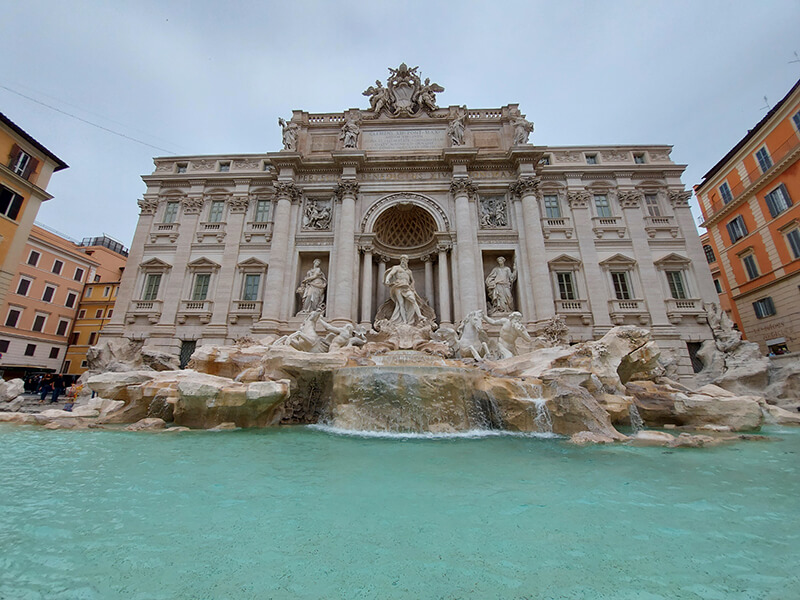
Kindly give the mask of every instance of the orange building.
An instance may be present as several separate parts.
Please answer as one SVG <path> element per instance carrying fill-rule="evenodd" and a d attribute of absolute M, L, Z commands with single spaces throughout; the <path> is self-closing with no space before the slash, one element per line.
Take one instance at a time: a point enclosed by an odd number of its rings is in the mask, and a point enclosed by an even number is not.
<path fill-rule="evenodd" d="M 800 161 L 800 80 L 785 97 L 724 157 L 707 174 L 695 189 L 708 233 L 702 238 L 722 306 L 748 339 L 759 344 L 765 353 L 800 352 Z"/>
<path fill-rule="evenodd" d="M 67 168 L 66 164 L 0 112 L 0 179 L 0 307 L 3 306 L 11 282 L 23 257 L 26 243 L 41 203 L 52 198 L 45 190 L 53 172 Z"/>

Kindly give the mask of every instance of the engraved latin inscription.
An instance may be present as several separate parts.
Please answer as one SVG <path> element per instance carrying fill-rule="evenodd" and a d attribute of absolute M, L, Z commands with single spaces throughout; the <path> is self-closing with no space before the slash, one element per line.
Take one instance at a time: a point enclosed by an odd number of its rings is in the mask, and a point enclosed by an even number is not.
<path fill-rule="evenodd" d="M 387 129 L 367 130 L 362 131 L 361 147 L 366 150 L 399 150 L 432 149 L 444 148 L 446 144 L 446 129 L 392 130 Z"/>

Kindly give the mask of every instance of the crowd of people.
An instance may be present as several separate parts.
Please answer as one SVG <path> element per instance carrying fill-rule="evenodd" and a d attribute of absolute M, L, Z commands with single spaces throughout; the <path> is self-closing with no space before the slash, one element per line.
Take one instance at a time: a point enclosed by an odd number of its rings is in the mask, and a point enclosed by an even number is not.
<path fill-rule="evenodd" d="M 24 388 L 26 393 L 34 393 L 39 394 L 40 402 L 44 404 L 49 394 L 50 398 L 49 403 L 57 403 L 59 396 L 62 396 L 66 391 L 68 386 L 73 385 L 72 376 L 55 373 L 44 373 L 46 374 L 30 375 L 24 379 Z"/>

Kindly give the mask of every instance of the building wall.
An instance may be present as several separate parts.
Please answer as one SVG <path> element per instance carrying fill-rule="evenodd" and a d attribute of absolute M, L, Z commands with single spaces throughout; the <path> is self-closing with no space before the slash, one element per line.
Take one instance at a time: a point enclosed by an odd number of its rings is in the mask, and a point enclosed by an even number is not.
<path fill-rule="evenodd" d="M 800 257 L 794 255 L 786 236 L 791 232 L 800 230 L 800 163 L 800 88 L 796 84 L 786 97 L 717 165 L 696 189 L 708 232 L 708 243 L 714 247 L 720 263 L 719 279 L 725 285 L 721 303 L 724 307 L 729 303 L 730 314 L 747 339 L 759 343 L 765 353 L 770 350 L 767 344 L 785 336 L 789 351 L 800 351 L 800 341 L 795 333 L 797 308 L 800 304 L 800 295 L 794 275 L 800 272 Z M 773 217 L 766 198 L 782 186 L 786 191 L 792 204 Z M 727 225 L 737 218 L 743 219 L 748 234 L 736 241 L 731 240 Z M 756 317 L 753 302 L 772 298 L 776 314 Z M 758 163 L 756 152 L 765 147 L 773 164 L 765 170 Z M 751 278 L 742 259 L 751 254 L 759 270 L 757 276 Z M 732 198 L 726 205 L 720 189 L 724 182 L 730 186 Z M 786 336 L 774 335 L 778 330 L 785 330 Z"/>
<path fill-rule="evenodd" d="M 87 370 L 86 360 L 89 348 L 96 343 L 99 338 L 100 332 L 112 317 L 119 286 L 119 279 L 115 281 L 89 283 L 85 286 L 71 332 L 63 372 L 77 375 L 81 374 Z"/>

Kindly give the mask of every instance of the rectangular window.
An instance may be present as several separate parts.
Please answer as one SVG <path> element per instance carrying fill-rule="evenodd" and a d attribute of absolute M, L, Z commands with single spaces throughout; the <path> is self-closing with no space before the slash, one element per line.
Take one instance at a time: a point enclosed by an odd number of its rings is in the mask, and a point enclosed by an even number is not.
<path fill-rule="evenodd" d="M 85 288 L 84 295 L 85 298 L 90 298 L 92 295 L 93 287 L 89 286 L 88 286 Z"/>
<path fill-rule="evenodd" d="M 95 342 L 97 337 L 97 332 L 91 332 L 89 337 L 88 344 L 88 345 L 92 346 Z"/>
<path fill-rule="evenodd" d="M 748 231 L 744 221 L 743 216 L 739 215 L 727 223 L 726 227 L 728 231 L 731 242 L 734 243 L 748 234 Z"/>
<path fill-rule="evenodd" d="M 94 278 L 94 282 L 96 283 L 100 281 L 101 279 L 100 275 L 95 275 Z"/>
<path fill-rule="evenodd" d="M 727 182 L 725 182 L 719 187 L 719 191 L 722 198 L 724 204 L 728 204 L 733 200 L 733 196 L 730 188 Z"/>
<path fill-rule="evenodd" d="M 70 345 L 76 345 L 79 343 L 79 339 L 80 335 L 79 332 L 74 332 L 70 335 L 69 344 Z"/>
<path fill-rule="evenodd" d="M 36 315 L 34 321 L 32 328 L 33 332 L 42 332 L 46 321 L 46 316 L 42 315 Z"/>
<path fill-rule="evenodd" d="M 10 327 L 16 327 L 18 321 L 21 314 L 20 310 L 13 308 L 9 310 L 5 324 L 5 326 Z"/>
<path fill-rule="evenodd" d="M 598 164 L 597 158 L 597 154 L 585 154 L 586 164 L 593 165 Z"/>
<path fill-rule="evenodd" d="M 34 267 L 38 265 L 38 262 L 40 257 L 40 253 L 32 250 L 29 255 L 28 259 L 27 264 Z"/>
<path fill-rule="evenodd" d="M 799 111 L 793 115 L 792 118 L 794 124 L 798 131 L 800 131 L 800 111 Z"/>
<path fill-rule="evenodd" d="M 763 173 L 770 169 L 773 165 L 771 158 L 767 150 L 766 145 L 757 151 L 755 155 L 757 161 L 762 172 Z"/>
<path fill-rule="evenodd" d="M 197 301 L 206 300 L 210 281 L 210 274 L 204 273 L 196 274 L 192 297 L 192 300 Z"/>
<path fill-rule="evenodd" d="M 113 309 L 109 309 L 107 312 L 106 317 L 110 319 L 112 317 L 113 313 Z"/>
<path fill-rule="evenodd" d="M 793 204 L 785 186 L 782 182 L 777 188 L 765 195 L 766 203 L 771 216 L 775 217 L 789 208 Z"/>
<path fill-rule="evenodd" d="M 612 216 L 608 199 L 607 195 L 594 195 L 594 199 L 597 212 L 597 216 L 607 218 Z"/>
<path fill-rule="evenodd" d="M 84 359 L 81 363 L 81 368 L 87 368 L 88 366 L 88 362 L 85 360 Z"/>
<path fill-rule="evenodd" d="M 270 212 L 270 207 L 271 203 L 267 200 L 259 200 L 256 205 L 255 222 L 262 223 L 269 222 Z"/>
<path fill-rule="evenodd" d="M 103 309 L 100 309 L 96 310 L 95 318 L 99 319 L 103 317 Z"/>
<path fill-rule="evenodd" d="M 64 320 L 60 320 L 58 324 L 56 334 L 60 336 L 62 336 L 66 335 L 69 324 L 69 322 Z"/>
<path fill-rule="evenodd" d="M 710 264 L 717 261 L 713 249 L 710 245 L 703 245 L 703 249 L 708 263 Z"/>
<path fill-rule="evenodd" d="M 26 356 L 33 356 L 35 355 L 36 345 L 34 344 L 27 344 L 24 354 Z"/>
<path fill-rule="evenodd" d="M 177 163 L 176 166 L 176 172 L 179 173 L 186 173 L 187 171 L 187 163 Z"/>
<path fill-rule="evenodd" d="M 22 196 L 1 185 L 0 187 L 0 213 L 13 220 L 17 218 L 21 209 L 23 202 Z"/>
<path fill-rule="evenodd" d="M 18 287 L 16 293 L 22 296 L 26 296 L 30 288 L 31 280 L 22 278 L 19 280 Z"/>
<path fill-rule="evenodd" d="M 756 317 L 760 319 L 777 314 L 776 312 L 773 301 L 771 297 L 767 297 L 753 303 L 753 307 L 755 312 Z"/>
<path fill-rule="evenodd" d="M 55 260 L 52 269 L 52 273 L 56 274 L 60 274 L 62 270 L 63 266 L 63 262 L 59 260 Z"/>
<path fill-rule="evenodd" d="M 74 307 L 77 296 L 75 293 L 71 292 L 70 291 L 67 295 L 66 301 L 65 302 L 65 306 L 69 308 L 73 308 Z"/>
<path fill-rule="evenodd" d="M 559 291 L 560 300 L 573 300 L 577 299 L 573 277 L 573 272 L 556 272 Z"/>
<path fill-rule="evenodd" d="M 10 342 L 9 340 L 0 340 L 0 353 L 5 352 L 7 352 L 9 348 Z"/>
<path fill-rule="evenodd" d="M 230 170 L 230 162 L 220 162 L 219 167 L 219 171 L 222 172 L 229 172 Z"/>
<path fill-rule="evenodd" d="M 110 286 L 105 286 L 104 289 L 103 295 L 104 297 L 108 297 L 111 289 Z"/>
<path fill-rule="evenodd" d="M 627 300 L 632 299 L 632 294 L 628 278 L 628 273 L 623 271 L 624 272 L 611 272 L 612 279 L 616 299 L 621 300 Z"/>
<path fill-rule="evenodd" d="M 55 287 L 48 285 L 45 288 L 42 298 L 43 302 L 52 302 L 53 297 L 55 293 L 56 289 Z"/>
<path fill-rule="evenodd" d="M 635 164 L 645 164 L 646 162 L 646 158 L 644 154 L 642 153 L 637 153 L 633 155 Z"/>
<path fill-rule="evenodd" d="M 544 155 L 539 161 L 539 165 L 547 166 L 551 164 L 551 160 L 549 155 Z"/>
<path fill-rule="evenodd" d="M 754 254 L 749 254 L 741 258 L 746 271 L 747 275 L 750 280 L 757 278 L 759 276 L 759 272 Z"/>
<path fill-rule="evenodd" d="M 714 285 L 716 290 L 718 294 L 722 294 L 723 290 L 720 282 L 718 279 L 714 279 Z"/>
<path fill-rule="evenodd" d="M 82 281 L 84 274 L 84 270 L 81 268 L 76 268 L 75 273 L 73 279 L 76 281 Z"/>
<path fill-rule="evenodd" d="M 31 157 L 23 151 L 19 150 L 18 154 L 12 158 L 12 160 L 9 166 L 13 172 L 20 176 L 24 176 L 26 170 L 30 162 Z"/>
<path fill-rule="evenodd" d="M 57 347 L 51 347 L 50 353 L 49 354 L 49 358 L 52 359 L 57 359 L 59 355 L 59 348 Z"/>
<path fill-rule="evenodd" d="M 686 299 L 687 297 L 686 290 L 683 277 L 683 273 L 680 271 L 667 271 L 666 273 L 672 298 L 677 299 Z"/>
<path fill-rule="evenodd" d="M 61 372 L 65 373 L 68 373 L 70 369 L 71 365 L 71 361 L 67 360 L 65 362 L 64 360 L 63 371 Z"/>
<path fill-rule="evenodd" d="M 176 221 L 179 207 L 179 202 L 172 201 L 174 202 L 167 202 L 165 208 L 163 219 L 163 223 L 173 223 Z"/>
<path fill-rule="evenodd" d="M 245 274 L 244 288 L 242 296 L 242 300 L 249 301 L 257 301 L 260 284 L 260 274 Z"/>
<path fill-rule="evenodd" d="M 546 218 L 556 219 L 561 217 L 560 205 L 558 199 L 557 195 L 544 195 L 544 204 L 545 208 Z"/>
<path fill-rule="evenodd" d="M 787 232 L 786 238 L 792 252 L 795 258 L 800 258 L 800 230 L 794 229 L 788 233 Z"/>
<path fill-rule="evenodd" d="M 148 301 L 152 301 L 157 299 L 161 278 L 161 274 L 151 274 L 146 275 L 145 285 L 142 297 L 143 300 Z"/>
<path fill-rule="evenodd" d="M 658 200 L 657 194 L 644 194 L 645 203 L 649 216 L 657 217 L 661 216 L 660 206 Z"/>
<path fill-rule="evenodd" d="M 84 319 L 86 314 L 86 310 L 85 309 L 81 309 L 78 314 L 78 319 Z"/>
<path fill-rule="evenodd" d="M 223 201 L 213 201 L 209 211 L 208 222 L 221 222 L 223 217 L 224 203 Z"/>

